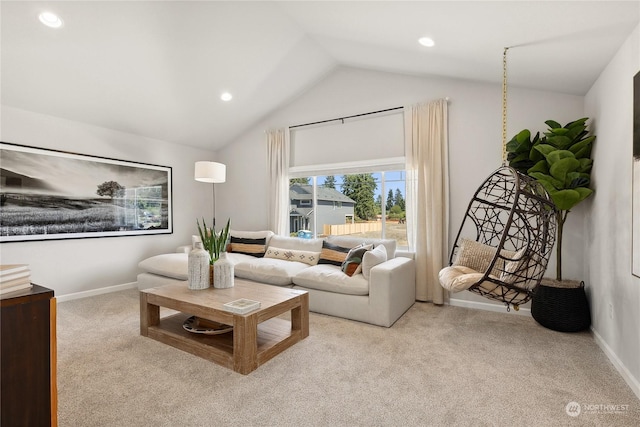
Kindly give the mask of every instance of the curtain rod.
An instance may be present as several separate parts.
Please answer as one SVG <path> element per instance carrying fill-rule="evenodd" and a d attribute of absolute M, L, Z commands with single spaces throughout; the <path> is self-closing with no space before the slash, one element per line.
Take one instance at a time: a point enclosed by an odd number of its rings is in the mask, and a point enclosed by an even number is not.
<path fill-rule="evenodd" d="M 313 122 L 302 124 L 291 126 L 289 126 L 289 129 L 308 126 L 313 125 L 326 123 L 334 121 L 343 121 L 343 123 L 345 119 L 355 118 L 363 116 L 381 113 L 386 112 L 403 109 L 405 107 L 393 107 L 395 108 L 390 108 L 371 112 L 358 114 L 354 115 L 331 119 Z"/>

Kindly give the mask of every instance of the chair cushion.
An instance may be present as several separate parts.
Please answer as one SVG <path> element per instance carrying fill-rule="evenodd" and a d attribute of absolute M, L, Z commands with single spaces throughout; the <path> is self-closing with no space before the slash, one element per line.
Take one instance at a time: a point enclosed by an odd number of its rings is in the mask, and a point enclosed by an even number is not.
<path fill-rule="evenodd" d="M 459 265 L 455 265 L 453 266 L 446 267 L 439 271 L 439 281 L 442 287 L 453 292 L 458 292 L 466 290 L 476 283 L 485 275 L 471 268 Z"/>

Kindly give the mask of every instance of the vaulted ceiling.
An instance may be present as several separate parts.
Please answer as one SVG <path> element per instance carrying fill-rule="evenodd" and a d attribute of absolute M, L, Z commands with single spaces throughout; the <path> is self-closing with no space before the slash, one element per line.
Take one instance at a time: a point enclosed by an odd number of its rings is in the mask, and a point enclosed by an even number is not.
<path fill-rule="evenodd" d="M 294 1 L 290 2 L 198 1 L 46 1 L 1 1 L 1 101 L 4 105 L 177 143 L 214 150 L 227 144 L 250 127 L 315 84 L 338 65 L 424 76 L 433 75 L 497 83 L 502 79 L 502 49 L 509 45 L 509 85 L 584 95 L 640 20 L 640 2 L 634 1 L 376 1 Z M 65 24 L 56 30 L 40 24 L 38 15 L 44 11 L 55 12 Z M 428 48 L 416 43 L 421 36 L 432 37 L 436 45 Z M 228 90 L 234 97 L 230 102 L 221 101 L 220 94 Z"/>

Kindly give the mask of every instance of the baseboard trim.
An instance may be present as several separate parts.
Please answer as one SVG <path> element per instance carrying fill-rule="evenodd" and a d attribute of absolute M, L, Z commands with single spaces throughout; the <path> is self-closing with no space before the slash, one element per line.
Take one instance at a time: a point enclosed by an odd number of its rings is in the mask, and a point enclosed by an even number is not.
<path fill-rule="evenodd" d="M 611 348 L 591 325 L 591 330 L 597 344 L 602 350 L 614 366 L 615 368 L 632 390 L 636 396 L 640 399 L 640 381 L 633 376 Z"/>
<path fill-rule="evenodd" d="M 482 310 L 489 311 L 511 314 L 526 316 L 531 316 L 531 312 L 530 308 L 521 308 L 517 311 L 512 308 L 509 312 L 504 305 L 500 305 L 488 303 L 474 301 L 455 299 L 450 298 L 448 304 L 448 305 Z"/>
<path fill-rule="evenodd" d="M 123 284 L 112 286 L 91 290 L 68 294 L 60 296 L 56 296 L 57 302 L 62 302 L 85 298 L 98 295 L 120 291 L 128 289 L 137 288 L 137 282 L 132 282 Z"/>

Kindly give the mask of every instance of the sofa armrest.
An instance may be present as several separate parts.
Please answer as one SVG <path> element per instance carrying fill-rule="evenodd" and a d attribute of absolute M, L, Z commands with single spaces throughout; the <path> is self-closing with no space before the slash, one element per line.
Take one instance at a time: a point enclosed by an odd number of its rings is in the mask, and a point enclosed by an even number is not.
<path fill-rule="evenodd" d="M 186 253 L 188 254 L 192 249 L 193 248 L 192 245 L 184 245 L 176 248 L 176 253 Z"/>
<path fill-rule="evenodd" d="M 369 295 L 371 308 L 379 313 L 385 319 L 388 327 L 409 308 L 415 303 L 416 287 L 415 281 L 416 273 L 416 269 L 415 262 L 412 258 L 396 257 L 379 264 L 371 269 L 369 283 Z"/>

